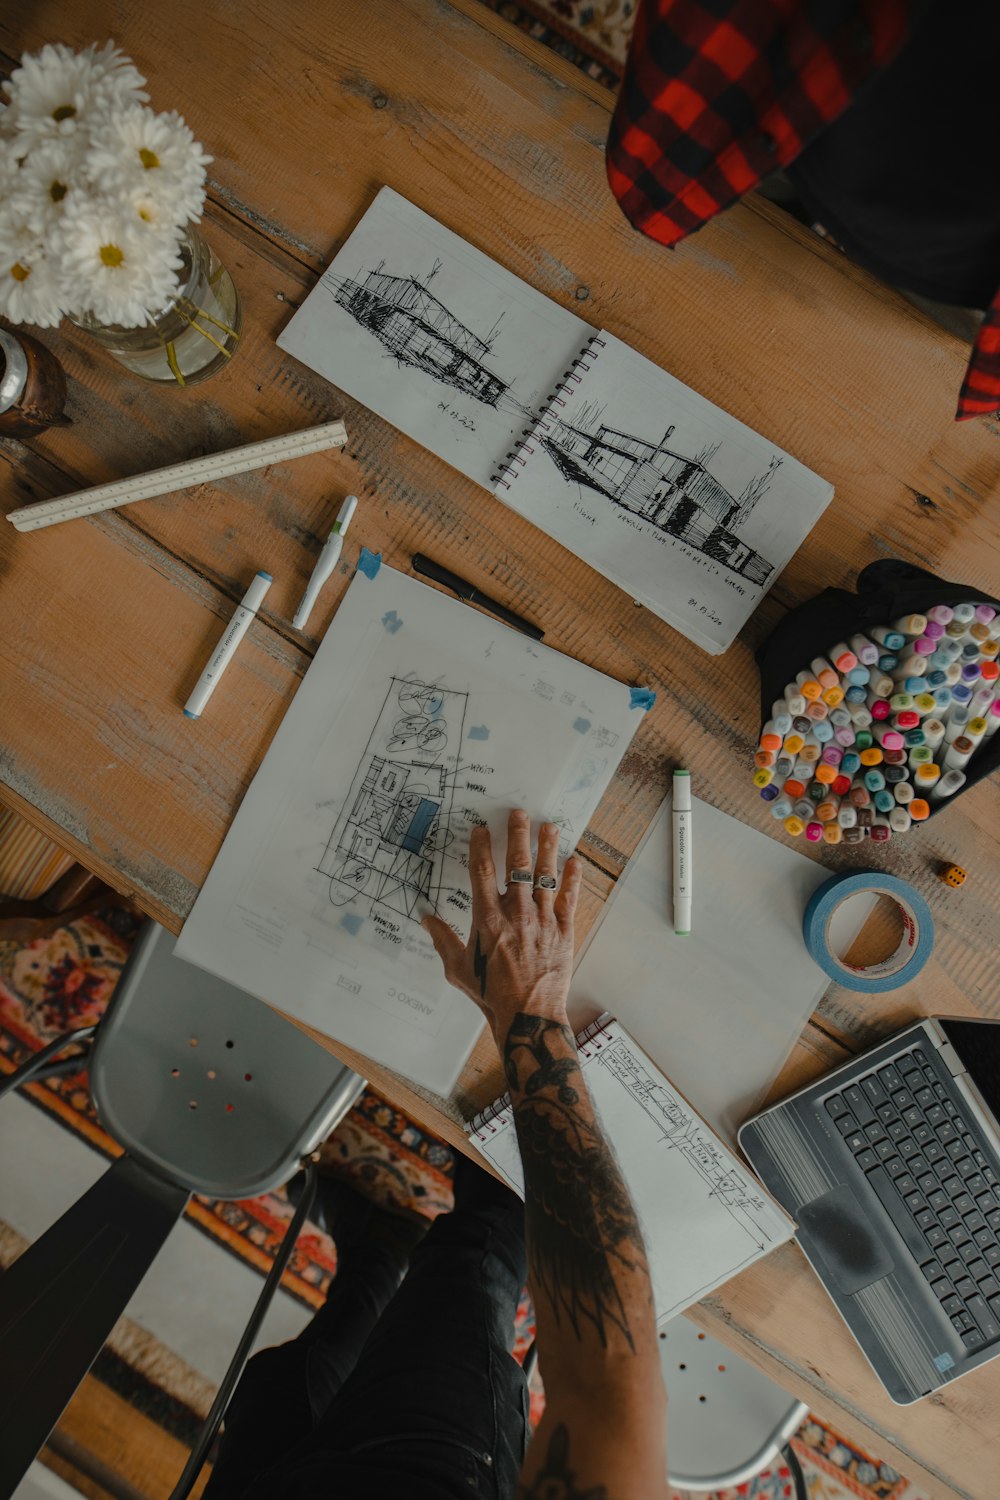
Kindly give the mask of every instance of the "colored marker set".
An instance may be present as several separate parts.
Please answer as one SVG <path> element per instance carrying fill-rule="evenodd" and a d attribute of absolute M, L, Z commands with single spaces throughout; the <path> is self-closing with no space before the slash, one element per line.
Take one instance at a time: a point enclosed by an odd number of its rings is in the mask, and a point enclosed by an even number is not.
<path fill-rule="evenodd" d="M 941 604 L 836 644 L 787 685 L 763 730 L 755 757 L 754 786 L 789 836 L 830 843 L 885 842 L 928 818 L 932 804 L 952 796 L 965 784 L 967 763 L 1000 727 L 1000 615 L 993 605 L 969 601 L 950 606 Z"/>

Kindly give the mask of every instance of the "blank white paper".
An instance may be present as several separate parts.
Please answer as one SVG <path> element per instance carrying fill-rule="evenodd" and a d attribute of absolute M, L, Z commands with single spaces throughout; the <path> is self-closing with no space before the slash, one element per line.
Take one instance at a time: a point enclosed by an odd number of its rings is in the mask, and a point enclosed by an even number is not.
<path fill-rule="evenodd" d="M 574 976 L 569 1012 L 576 1031 L 610 1009 L 714 1129 L 730 1142 L 772 1084 L 830 981 L 806 952 L 801 923 L 809 896 L 832 873 L 796 850 L 694 798 L 692 815 L 693 915 L 691 936 L 673 933 L 671 801 L 668 797 L 606 904 L 600 925 L 592 930 Z M 850 906 L 855 931 L 842 937 L 845 943 L 857 933 L 875 898 Z"/>

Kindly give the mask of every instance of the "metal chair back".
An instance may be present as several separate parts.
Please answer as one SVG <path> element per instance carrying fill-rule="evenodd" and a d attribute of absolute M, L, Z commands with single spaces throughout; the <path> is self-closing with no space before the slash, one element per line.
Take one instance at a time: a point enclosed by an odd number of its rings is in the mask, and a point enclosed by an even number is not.
<path fill-rule="evenodd" d="M 95 1039 L 90 1059 L 90 1086 L 102 1123 L 127 1153 L 0 1277 L 0 1409 L 4 1414 L 4 1439 L 0 1447 L 0 1500 L 12 1494 L 92 1363 L 193 1192 L 229 1200 L 263 1193 L 288 1179 L 342 1118 L 364 1088 L 365 1080 L 260 1001 L 174 957 L 174 939 L 162 928 L 149 922 L 135 945 Z M 208 1449 L 313 1199 L 316 1169 L 309 1167 L 304 1193 L 174 1497 L 187 1494 Z M 89 1037 L 86 1028 L 55 1043 L 0 1083 L 0 1094 L 65 1066 L 54 1059 L 62 1047 Z"/>
<path fill-rule="evenodd" d="M 90 1065 L 90 1088 L 101 1122 L 132 1157 L 191 1192 L 227 1200 L 255 1196 L 286 1181 L 350 1108 L 363 1088 L 365 1081 L 294 1024 L 248 993 L 174 956 L 175 939 L 164 929 L 150 922 L 136 943 L 97 1034 Z"/>
<path fill-rule="evenodd" d="M 807 1415 L 807 1407 L 717 1340 L 699 1330 L 688 1318 L 679 1315 L 660 1330 L 660 1353 L 670 1415 L 668 1438 L 668 1476 L 670 1484 L 681 1490 L 714 1492 L 744 1485 L 777 1459 L 785 1444 Z"/>

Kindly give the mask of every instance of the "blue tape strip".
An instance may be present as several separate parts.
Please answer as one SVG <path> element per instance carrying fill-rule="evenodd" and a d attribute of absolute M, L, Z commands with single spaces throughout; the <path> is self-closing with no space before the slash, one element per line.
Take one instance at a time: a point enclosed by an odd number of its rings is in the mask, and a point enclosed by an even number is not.
<path fill-rule="evenodd" d="M 656 692 L 647 688 L 631 687 L 629 707 L 650 710 L 656 702 Z"/>
<path fill-rule="evenodd" d="M 932 951 L 934 936 L 933 920 L 927 902 L 912 886 L 897 877 L 875 870 L 834 876 L 818 887 L 807 903 L 803 919 L 803 934 L 808 953 L 831 979 L 849 989 L 869 993 L 883 993 L 900 987 L 916 977 L 925 965 Z M 903 922 L 903 937 L 895 953 L 877 964 L 860 968 L 849 966 L 833 953 L 829 941 L 829 925 L 835 909 L 848 897 L 861 893 L 887 895 L 899 905 Z"/>
<path fill-rule="evenodd" d="M 372 553 L 366 547 L 362 546 L 356 570 L 373 580 L 381 567 L 382 558 L 380 553 Z"/>

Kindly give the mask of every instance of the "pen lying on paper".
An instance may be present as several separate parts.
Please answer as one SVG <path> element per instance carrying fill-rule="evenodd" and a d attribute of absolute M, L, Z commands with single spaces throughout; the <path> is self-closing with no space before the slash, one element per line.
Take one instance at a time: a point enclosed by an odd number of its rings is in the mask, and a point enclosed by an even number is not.
<path fill-rule="evenodd" d="M 415 554 L 412 560 L 413 570 L 449 589 L 466 602 L 475 604 L 515 629 L 536 640 L 542 640 L 545 632 L 541 629 L 481 592 L 473 585 L 421 554 Z"/>

